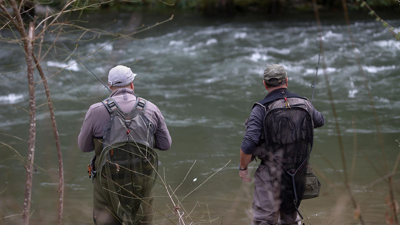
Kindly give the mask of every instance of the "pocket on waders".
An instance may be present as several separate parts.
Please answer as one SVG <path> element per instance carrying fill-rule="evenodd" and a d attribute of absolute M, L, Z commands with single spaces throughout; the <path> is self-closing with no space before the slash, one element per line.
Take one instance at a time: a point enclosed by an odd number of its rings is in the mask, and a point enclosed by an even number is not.
<path fill-rule="evenodd" d="M 315 198 L 319 196 L 321 184 L 315 174 L 313 170 L 311 165 L 310 164 L 307 166 L 306 179 L 306 186 L 304 194 L 302 199 L 310 199 Z"/>

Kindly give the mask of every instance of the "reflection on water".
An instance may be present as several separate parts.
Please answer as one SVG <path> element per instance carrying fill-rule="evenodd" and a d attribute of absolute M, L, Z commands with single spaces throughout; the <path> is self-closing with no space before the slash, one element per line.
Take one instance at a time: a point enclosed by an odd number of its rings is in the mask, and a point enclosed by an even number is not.
<path fill-rule="evenodd" d="M 183 201 L 189 211 L 199 202 L 192 217 L 204 217 L 219 218 L 214 224 L 248 224 L 251 213 L 252 185 L 241 183 L 237 169 L 239 148 L 244 132 L 244 120 L 248 117 L 253 103 L 263 98 L 266 93 L 261 83 L 263 71 L 268 64 L 278 63 L 284 65 L 288 72 L 290 90 L 306 97 L 311 97 L 311 84 L 314 78 L 319 51 L 315 21 L 268 21 L 252 18 L 243 18 L 233 21 L 223 21 L 200 18 L 190 19 L 176 17 L 173 21 L 155 28 L 140 36 L 143 40 L 119 40 L 109 43 L 107 37 L 101 37 L 85 42 L 79 42 L 74 52 L 81 58 L 103 46 L 83 62 L 104 81 L 110 68 L 117 64 L 129 65 L 138 76 L 134 86 L 136 94 L 153 102 L 162 110 L 173 139 L 173 145 L 170 151 L 159 153 L 161 171 L 165 167 L 166 179 L 173 189 L 178 186 L 195 160 L 196 164 L 176 194 L 182 198 L 230 160 L 231 164 Z M 339 17 L 325 21 L 323 28 L 324 49 L 327 66 L 328 80 L 332 88 L 346 152 L 347 168 L 353 172 L 351 188 L 360 204 L 364 218 L 370 224 L 382 224 L 388 207 L 383 203 L 388 192 L 386 182 L 371 183 L 384 175 L 384 164 L 368 95 L 351 46 L 343 18 Z M 42 64 L 49 75 L 61 68 L 65 68 L 61 73 L 49 80 L 55 103 L 57 120 L 63 148 L 66 186 L 65 224 L 91 223 L 92 195 L 92 184 L 86 173 L 86 166 L 92 154 L 80 153 L 76 141 L 86 111 L 90 105 L 105 98 L 108 93 L 88 72 L 83 66 L 70 59 L 60 47 L 56 53 L 52 51 Z M 400 45 L 380 24 L 370 20 L 361 20 L 352 26 L 356 47 L 368 80 L 383 135 L 389 168 L 393 166 L 399 150 L 395 140 L 399 138 L 400 125 L 398 113 L 400 109 L 399 67 Z M 334 121 L 324 79 L 320 69 L 313 105 L 326 116 L 326 125 L 315 132 L 315 144 L 311 162 L 325 176 L 320 178 L 322 185 L 322 195 L 316 199 L 304 201 L 302 205 L 312 224 L 347 224 L 353 222 L 353 210 L 348 199 L 343 197 L 343 167 L 339 152 Z M 0 84 L 0 141 L 10 144 L 24 156 L 27 146 L 25 142 L 13 137 L 2 135 L 7 134 L 27 139 L 28 118 L 26 112 L 12 105 L 27 108 L 27 91 L 22 55 L 18 46 L 9 44 L 0 46 L 1 70 L 3 80 Z M 33 211 L 32 224 L 51 223 L 56 220 L 57 189 L 58 175 L 56 154 L 46 106 L 38 108 L 38 140 L 35 161 L 39 170 L 34 177 Z M 14 153 L 2 145 L 0 167 L 0 192 L 7 188 L 0 196 L 1 216 L 20 213 L 23 200 L 24 186 L 24 170 L 13 157 Z M 107 29 L 113 33 L 130 27 L 131 15 L 119 14 L 117 24 Z M 91 14 L 91 22 L 101 27 L 109 19 Z M 141 22 L 147 25 L 167 18 L 156 18 L 139 15 Z M 43 88 L 38 84 L 37 96 L 38 106 L 46 101 Z M 155 204 L 161 210 L 166 210 L 167 198 L 158 197 Z M 164 196 L 165 192 L 158 185 L 155 189 L 155 196 Z M 63 40 L 72 50 L 76 45 L 75 41 Z M 400 20 L 388 21 L 395 27 L 400 25 Z M 257 165 L 253 162 L 251 169 L 255 169 Z M 351 128 L 354 119 L 356 129 Z M 357 145 L 353 144 L 357 133 Z M 393 182 L 398 183 L 398 175 Z"/>

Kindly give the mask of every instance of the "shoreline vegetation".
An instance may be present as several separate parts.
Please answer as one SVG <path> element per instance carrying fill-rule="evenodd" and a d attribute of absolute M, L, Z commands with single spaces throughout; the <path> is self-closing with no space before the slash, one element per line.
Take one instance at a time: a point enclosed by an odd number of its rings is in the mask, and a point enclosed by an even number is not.
<path fill-rule="evenodd" d="M 164 0 L 127 0 L 118 0 L 107 3 L 103 2 L 99 8 L 93 9 L 89 8 L 85 10 L 93 10 L 107 12 L 107 11 L 116 12 L 136 12 L 138 11 L 150 13 L 166 13 L 189 14 L 197 14 L 211 16 L 231 16 L 245 14 L 276 15 L 292 13 L 314 12 L 312 1 L 306 0 Z M 400 0 L 365 0 L 366 3 L 377 11 L 392 12 L 396 12 L 400 11 Z M 318 0 L 317 4 L 320 12 L 342 12 L 342 0 Z M 360 0 L 347 0 L 347 9 L 352 12 L 368 12 L 362 5 Z M 50 1 L 44 0 L 40 0 L 39 4 L 43 6 L 49 6 L 58 9 L 65 5 L 67 0 L 56 0 Z M 99 0 L 89 0 L 85 1 L 78 1 L 76 4 L 83 6 L 99 3 Z M 35 11 L 41 11 L 39 8 Z"/>

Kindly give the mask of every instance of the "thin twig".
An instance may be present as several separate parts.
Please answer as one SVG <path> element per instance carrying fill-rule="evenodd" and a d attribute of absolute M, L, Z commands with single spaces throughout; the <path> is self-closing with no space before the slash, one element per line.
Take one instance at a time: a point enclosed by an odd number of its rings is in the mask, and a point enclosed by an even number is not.
<path fill-rule="evenodd" d="M 62 224 L 63 211 L 64 195 L 64 179 L 63 160 L 62 156 L 60 140 L 56 121 L 55 117 L 54 108 L 51 97 L 50 89 L 42 68 L 41 65 L 33 52 L 32 53 L 32 57 L 34 60 L 36 67 L 43 82 L 43 84 L 45 91 L 47 99 L 48 109 L 49 107 L 50 118 L 52 125 L 54 138 L 57 151 L 58 158 L 59 172 L 59 186 L 58 190 L 59 194 L 59 202 L 58 221 L 58 225 Z"/>
<path fill-rule="evenodd" d="M 19 137 L 8 134 L 2 133 L 0 133 L 0 135 L 3 135 L 15 138 L 22 141 L 27 142 L 27 141 Z"/>
<path fill-rule="evenodd" d="M 304 206 L 300 207 L 303 209 L 305 213 L 309 224 L 312 225 L 310 221 L 309 217 L 306 210 Z"/>
<path fill-rule="evenodd" d="M 372 196 L 387 188 L 388 187 L 385 187 L 379 190 L 375 191 L 372 193 L 367 197 L 363 199 L 358 202 L 359 203 L 363 202 L 363 201 L 368 199 Z M 349 212 L 345 209 L 349 208 L 347 207 L 344 209 L 343 209 L 342 213 L 335 218 L 330 222 L 329 223 L 328 225 L 332 224 L 335 221 L 339 218 L 346 212 Z M 352 206 L 350 206 L 350 208 L 355 208 Z"/>
<path fill-rule="evenodd" d="M 224 166 L 219 169 L 214 173 L 210 176 L 198 186 L 190 192 L 184 197 L 181 200 L 182 203 L 187 196 L 188 198 L 188 196 L 199 188 L 211 178 L 216 174 L 219 172 L 228 165 L 231 161 L 230 159 Z"/>
<path fill-rule="evenodd" d="M 112 178 L 108 178 L 106 175 L 102 174 L 108 181 L 110 181 L 116 185 L 120 188 L 124 190 L 133 196 L 137 199 L 141 201 L 142 203 L 146 204 L 146 205 L 151 207 L 161 214 L 165 216 L 162 212 L 159 211 L 153 206 L 147 202 L 142 199 L 144 198 L 141 198 L 129 190 L 125 188 L 111 179 Z M 172 220 L 168 219 L 168 220 L 174 224 L 175 224 Z M 103 187 L 103 189 L 107 190 L 109 189 L 107 189 Z"/>
<path fill-rule="evenodd" d="M 160 22 L 159 22 L 154 25 L 139 31 L 137 31 L 127 35 L 121 35 L 107 42 L 92 52 L 83 57 L 77 59 L 80 59 L 77 61 L 81 61 L 91 56 L 95 53 L 99 51 L 106 46 L 112 42 L 121 38 L 136 34 L 140 33 L 155 27 L 163 24 L 172 20 L 173 19 L 173 15 L 168 19 L 164 21 Z M 79 62 L 74 62 L 61 69 L 55 73 L 54 73 L 50 76 L 47 77 L 47 80 L 59 74 L 65 70 L 66 69 L 78 63 Z M 38 83 L 42 82 L 43 81 L 39 81 Z"/>
<path fill-rule="evenodd" d="M 206 204 L 208 214 L 209 218 L 209 223 L 212 225 L 211 216 L 209 211 L 208 204 Z"/>
<path fill-rule="evenodd" d="M 44 39 L 45 33 L 43 33 L 40 37 L 41 41 L 40 39 L 38 54 L 37 54 L 38 56 L 36 57 L 40 59 L 41 57 L 41 53 Z M 47 18 L 49 13 L 49 9 L 46 5 L 46 14 L 45 18 Z M 45 29 L 47 25 L 47 21 L 45 21 L 44 26 Z"/>
<path fill-rule="evenodd" d="M 373 113 L 374 117 L 380 144 L 382 155 L 384 161 L 385 171 L 389 173 L 389 171 L 386 154 L 384 145 L 383 140 L 383 136 L 380 127 L 380 125 L 377 113 L 375 108 L 375 104 L 373 100 L 372 94 L 363 68 L 361 64 L 360 58 L 354 42 L 354 40 L 350 26 L 349 16 L 348 15 L 347 4 L 346 0 L 342 0 L 342 4 L 344 11 L 345 18 L 350 39 L 354 52 L 358 66 L 359 69 L 363 77 L 364 84 L 366 91 L 367 89 L 369 100 L 370 98 L 370 103 Z M 394 205 L 394 197 L 392 183 L 392 177 L 388 177 L 389 188 L 389 192 L 392 204 Z M 393 210 L 395 222 L 398 223 L 397 217 L 397 213 L 395 208 L 394 206 Z M 360 222 L 361 220 L 361 215 L 360 217 Z M 366 4 L 365 2 L 362 4 Z M 354 200 L 353 203 L 354 205 Z"/>
<path fill-rule="evenodd" d="M 3 142 L 0 142 L 0 144 L 1 144 L 8 147 L 10 149 L 15 152 L 18 160 L 25 169 L 26 171 L 27 169 L 27 168 L 25 160 L 16 149 L 9 145 Z"/>
<path fill-rule="evenodd" d="M 173 192 L 172 194 L 176 194 L 175 193 L 184 182 L 192 169 L 194 166 L 196 162 L 196 160 L 195 160 L 190 168 L 187 172 L 187 173 L 182 181 L 176 188 Z"/>
<path fill-rule="evenodd" d="M 317 26 L 319 33 L 319 42 L 321 51 L 323 67 L 324 76 L 330 102 L 335 121 L 335 125 L 338 139 L 340 152 L 343 166 L 344 176 L 344 183 L 354 207 L 356 207 L 357 203 L 353 195 L 348 182 L 349 182 L 345 154 L 343 144 L 339 122 L 336 109 L 334 102 L 332 93 L 326 69 L 327 65 L 325 60 L 323 44 L 323 40 L 321 36 L 321 24 L 319 16 L 318 8 L 316 0 L 313 0 L 313 3 L 315 15 L 317 22 Z M 363 220 L 362 216 L 360 213 L 358 220 L 359 219 L 361 224 L 363 225 L 365 224 Z"/>
<path fill-rule="evenodd" d="M 355 123 L 355 118 L 353 115 L 352 119 L 353 133 L 354 138 L 353 143 L 354 146 L 353 151 L 353 156 L 351 170 L 350 177 L 350 181 L 352 181 L 354 174 L 355 167 L 356 161 L 357 151 L 358 147 L 357 140 L 357 133 Z"/>

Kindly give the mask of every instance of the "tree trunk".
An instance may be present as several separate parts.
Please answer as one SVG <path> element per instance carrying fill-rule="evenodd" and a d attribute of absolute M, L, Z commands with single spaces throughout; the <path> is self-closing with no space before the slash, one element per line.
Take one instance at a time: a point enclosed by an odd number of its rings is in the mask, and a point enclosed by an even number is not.
<path fill-rule="evenodd" d="M 9 1 L 15 15 L 15 20 L 8 14 L 11 20 L 15 25 L 17 29 L 21 35 L 21 40 L 23 41 L 25 53 L 25 57 L 27 64 L 27 75 L 29 90 L 29 130 L 28 151 L 28 155 L 26 169 L 26 176 L 25 195 L 22 215 L 23 219 L 25 225 L 29 225 L 29 219 L 31 199 L 32 186 L 33 176 L 33 169 L 35 148 L 36 132 L 36 120 L 35 118 L 36 114 L 35 91 L 34 70 L 35 64 L 34 64 L 32 55 L 33 51 L 33 43 L 35 32 L 35 26 L 31 21 L 29 28 L 29 35 L 27 35 L 25 29 L 23 21 L 15 0 L 11 0 Z M 1 0 L 0 4 L 2 4 Z"/>
<path fill-rule="evenodd" d="M 24 38 L 25 52 L 25 58 L 27 62 L 27 75 L 29 87 L 29 130 L 28 151 L 27 168 L 26 170 L 27 174 L 26 179 L 25 196 L 22 217 L 23 215 L 24 224 L 29 225 L 29 219 L 32 187 L 33 175 L 34 154 L 35 150 L 36 128 L 36 121 L 35 116 L 36 110 L 35 97 L 35 93 L 34 68 L 34 63 L 32 57 L 33 48 L 32 43 L 33 38 L 34 34 L 34 26 L 31 21 L 29 29 L 29 36 Z"/>
<path fill-rule="evenodd" d="M 57 126 L 56 119 L 55 121 L 54 107 L 52 102 L 50 90 L 48 84 L 47 79 L 44 74 L 43 70 L 37 58 L 33 52 L 32 56 L 36 65 L 37 70 L 38 70 L 45 89 L 47 100 L 48 107 L 50 112 L 50 116 L 52 124 L 54 137 L 58 155 L 59 173 L 59 190 L 58 188 L 59 196 L 59 205 L 58 220 L 58 224 L 60 225 L 62 224 L 63 210 L 64 188 L 64 183 L 63 162 L 61 148 Z"/>

